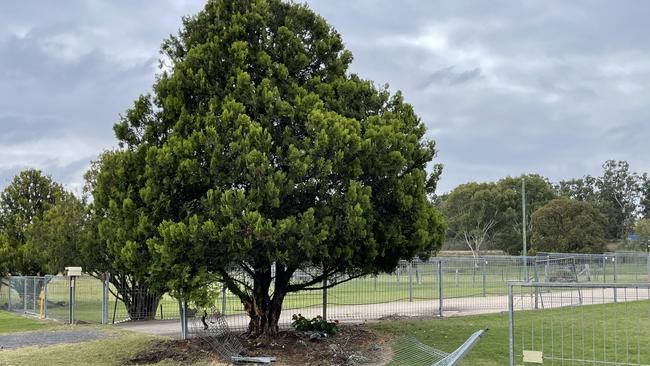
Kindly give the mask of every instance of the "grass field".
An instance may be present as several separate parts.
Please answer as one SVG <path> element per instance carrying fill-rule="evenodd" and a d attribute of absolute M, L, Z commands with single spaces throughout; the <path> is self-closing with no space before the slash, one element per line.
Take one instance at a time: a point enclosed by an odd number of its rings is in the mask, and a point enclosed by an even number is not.
<path fill-rule="evenodd" d="M 46 321 L 38 321 L 26 318 L 25 317 L 9 313 L 4 311 L 0 311 L 0 334 L 7 333 L 27 331 L 41 330 L 53 327 L 56 324 Z"/>
<path fill-rule="evenodd" d="M 650 364 L 650 321 L 648 312 L 650 305 L 646 300 L 640 302 L 584 306 L 547 310 L 515 312 L 515 353 L 518 365 L 522 364 L 522 339 L 527 350 L 542 350 L 546 358 L 552 356 L 588 360 L 589 362 L 572 361 L 568 362 L 554 361 L 554 365 L 593 365 L 592 360 L 615 362 L 619 364 Z M 447 352 L 451 352 L 463 343 L 471 334 L 480 329 L 490 328 L 488 332 L 463 362 L 462 365 L 491 366 L 508 365 L 508 315 L 504 313 L 472 316 L 423 320 L 390 321 L 377 323 L 371 326 L 379 330 L 390 333 L 397 337 L 405 335 L 414 336 L 423 343 Z M 407 355 L 390 365 L 407 365 L 418 366 L 417 355 L 413 354 L 412 359 Z M 545 324 L 545 333 L 540 333 L 541 326 Z M 528 334 L 533 330 L 537 330 L 536 334 Z M 598 315 L 590 319 L 589 314 Z"/>

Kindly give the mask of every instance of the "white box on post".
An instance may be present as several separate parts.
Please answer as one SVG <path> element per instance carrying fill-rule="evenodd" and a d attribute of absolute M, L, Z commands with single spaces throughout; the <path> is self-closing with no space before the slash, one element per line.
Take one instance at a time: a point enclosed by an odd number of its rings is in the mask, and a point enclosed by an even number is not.
<path fill-rule="evenodd" d="M 65 267 L 65 274 L 69 279 L 69 324 L 75 324 L 75 318 L 76 296 L 76 278 L 82 275 L 82 267 L 74 267 Z"/>
<path fill-rule="evenodd" d="M 81 276 L 82 274 L 82 267 L 65 267 L 65 275 L 68 276 Z"/>

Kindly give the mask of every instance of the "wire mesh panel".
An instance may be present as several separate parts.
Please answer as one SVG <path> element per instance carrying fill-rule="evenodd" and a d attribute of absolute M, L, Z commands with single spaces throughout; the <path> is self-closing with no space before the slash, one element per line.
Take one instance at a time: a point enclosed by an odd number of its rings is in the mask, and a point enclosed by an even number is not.
<path fill-rule="evenodd" d="M 109 323 L 119 323 L 127 321 L 163 320 L 176 319 L 180 319 L 178 301 L 167 294 L 157 294 L 151 291 L 148 287 L 132 286 L 124 286 L 117 289 L 113 284 L 109 284 L 107 308 Z"/>
<path fill-rule="evenodd" d="M 54 319 L 66 322 L 69 320 L 70 283 L 68 277 L 62 276 L 48 276 L 46 283 L 46 318 Z"/>
<path fill-rule="evenodd" d="M 522 280 L 526 278 L 535 278 L 534 262 L 532 257 L 487 256 L 485 257 L 468 257 L 442 258 L 442 280 L 443 312 L 446 316 L 506 310 L 507 306 L 507 281 L 516 280 Z"/>
<path fill-rule="evenodd" d="M 438 314 L 438 295 L 439 291 L 438 266 L 436 261 L 414 261 L 401 261 L 395 272 L 366 276 L 342 283 L 327 290 L 327 317 L 331 319 L 355 321 L 367 319 L 377 319 L 394 316 L 434 316 Z"/>
<path fill-rule="evenodd" d="M 646 283 L 640 284 L 555 283 L 515 283 L 510 285 L 510 365 L 532 365 L 537 364 L 562 365 L 650 365 L 650 350 L 647 346 L 650 342 L 650 285 Z M 530 310 L 537 296 L 540 306 L 535 310 Z"/>
<path fill-rule="evenodd" d="M 24 303 L 25 299 L 20 295 L 24 290 L 23 278 L 9 277 L 11 278 L 5 278 L 0 280 L 0 308 L 10 311 L 20 312 L 24 312 Z"/>

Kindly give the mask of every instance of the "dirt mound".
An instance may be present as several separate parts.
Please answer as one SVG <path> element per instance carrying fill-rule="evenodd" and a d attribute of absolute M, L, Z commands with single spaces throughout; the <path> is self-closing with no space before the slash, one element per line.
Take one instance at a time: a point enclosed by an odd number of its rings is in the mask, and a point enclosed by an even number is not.
<path fill-rule="evenodd" d="M 166 360 L 171 360 L 184 363 L 191 363 L 206 360 L 218 360 L 220 356 L 216 353 L 205 349 L 203 344 L 200 340 L 194 339 L 189 340 L 168 340 L 152 342 L 150 346 L 144 351 L 137 354 L 125 364 L 129 365 L 154 364 Z"/>
<path fill-rule="evenodd" d="M 274 365 L 336 366 L 377 365 L 384 364 L 386 360 L 390 360 L 390 340 L 388 336 L 367 328 L 362 325 L 341 326 L 338 333 L 334 336 L 311 339 L 309 332 L 284 331 L 274 338 L 240 339 L 246 350 L 243 355 L 248 356 L 274 356 L 277 360 Z M 145 351 L 133 357 L 128 364 L 151 364 L 167 360 L 173 360 L 178 362 L 187 363 L 202 361 L 214 361 L 226 364 L 228 360 L 224 360 L 214 351 L 206 349 L 204 343 L 198 340 L 194 339 L 185 341 L 177 340 L 156 341 Z"/>

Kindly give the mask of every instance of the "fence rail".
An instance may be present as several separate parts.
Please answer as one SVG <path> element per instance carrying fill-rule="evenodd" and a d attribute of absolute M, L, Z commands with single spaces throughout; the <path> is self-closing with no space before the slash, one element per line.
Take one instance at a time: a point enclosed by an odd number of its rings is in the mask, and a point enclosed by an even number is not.
<path fill-rule="evenodd" d="M 533 257 L 502 256 L 466 257 L 437 257 L 427 261 L 402 261 L 394 272 L 358 278 L 325 290 L 315 290 L 289 294 L 285 299 L 280 326 L 289 328 L 292 314 L 297 313 L 310 317 L 318 315 L 342 321 L 360 321 L 398 316 L 448 316 L 503 311 L 508 310 L 508 281 L 583 283 L 626 283 L 647 282 L 650 271 L 650 257 L 644 253 L 570 254 L 556 253 L 540 253 Z M 104 275 L 92 276 L 86 275 L 77 278 L 74 314 L 75 321 L 93 323 L 117 323 L 133 320 L 162 319 L 180 319 L 178 300 L 168 295 L 153 295 L 141 288 L 117 288 L 108 282 Z M 70 280 L 63 276 L 13 277 L 3 280 L 0 286 L 0 306 L 13 311 L 35 314 L 68 322 L 70 318 Z M 226 316 L 232 329 L 245 329 L 249 322 L 240 300 L 220 285 L 214 284 L 221 288 L 213 306 Z M 542 307 L 546 297 L 537 294 L 529 305 L 533 309 Z M 295 275 L 293 281 L 304 281 L 308 274 L 302 272 Z"/>

